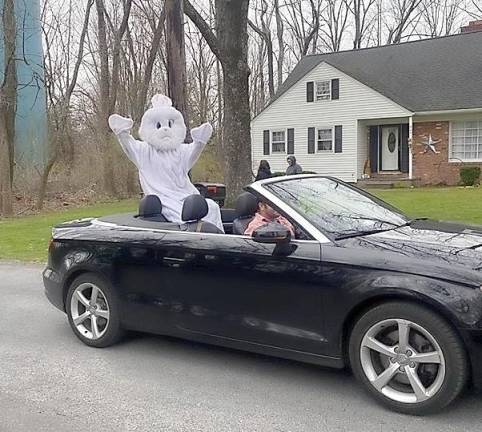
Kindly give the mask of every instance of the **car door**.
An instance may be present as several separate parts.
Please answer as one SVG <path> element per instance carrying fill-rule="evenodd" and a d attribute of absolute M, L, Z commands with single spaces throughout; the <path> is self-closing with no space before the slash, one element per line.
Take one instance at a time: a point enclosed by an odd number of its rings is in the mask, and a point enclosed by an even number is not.
<path fill-rule="evenodd" d="M 321 279 L 320 244 L 316 241 L 291 241 L 288 250 L 284 251 L 272 244 L 260 244 L 245 236 L 168 232 L 158 247 L 158 255 L 169 268 L 169 281 L 164 276 L 165 290 L 176 295 L 170 301 L 183 307 L 176 319 L 178 327 L 189 332 L 308 352 L 324 353 L 323 314 L 320 289 Z"/>

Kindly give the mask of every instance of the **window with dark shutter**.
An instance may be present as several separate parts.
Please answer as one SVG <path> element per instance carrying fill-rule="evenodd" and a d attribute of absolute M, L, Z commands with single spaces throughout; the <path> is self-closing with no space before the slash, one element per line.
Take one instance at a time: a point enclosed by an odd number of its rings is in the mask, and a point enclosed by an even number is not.
<path fill-rule="evenodd" d="M 263 133 L 263 154 L 265 155 L 269 155 L 270 153 L 270 131 L 268 130 L 264 130 Z"/>
<path fill-rule="evenodd" d="M 335 125 L 335 153 L 342 153 L 342 127 L 341 125 L 337 125 L 336 127 Z"/>
<path fill-rule="evenodd" d="M 338 100 L 339 98 L 339 79 L 332 79 L 331 82 L 331 99 L 334 100 Z"/>
<path fill-rule="evenodd" d="M 315 129 L 314 127 L 310 127 L 309 129 L 308 127 L 308 154 L 314 154 L 315 152 Z"/>
<path fill-rule="evenodd" d="M 288 130 L 287 128 L 287 154 L 294 154 L 294 130 L 293 128 L 289 128 Z"/>
<path fill-rule="evenodd" d="M 314 82 L 307 82 L 306 87 L 306 93 L 307 91 L 306 98 L 307 102 L 314 102 Z"/>

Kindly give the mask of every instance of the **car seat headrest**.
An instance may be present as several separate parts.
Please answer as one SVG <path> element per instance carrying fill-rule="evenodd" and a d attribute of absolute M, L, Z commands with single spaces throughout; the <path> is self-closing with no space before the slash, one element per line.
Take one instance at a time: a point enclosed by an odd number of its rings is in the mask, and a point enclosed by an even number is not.
<path fill-rule="evenodd" d="M 162 204 L 160 198 L 156 195 L 147 195 L 141 199 L 139 206 L 139 217 L 145 217 L 143 218 L 149 217 L 160 216 L 162 213 Z"/>
<path fill-rule="evenodd" d="M 258 200 L 256 196 L 249 192 L 242 192 L 238 197 L 236 201 L 236 217 L 245 217 L 254 216 L 257 210 L 258 206 Z"/>
<path fill-rule="evenodd" d="M 194 194 L 189 196 L 185 198 L 182 210 L 182 220 L 186 222 L 192 221 L 196 221 L 200 220 L 205 217 L 208 213 L 208 205 L 205 198 L 198 194 Z"/>

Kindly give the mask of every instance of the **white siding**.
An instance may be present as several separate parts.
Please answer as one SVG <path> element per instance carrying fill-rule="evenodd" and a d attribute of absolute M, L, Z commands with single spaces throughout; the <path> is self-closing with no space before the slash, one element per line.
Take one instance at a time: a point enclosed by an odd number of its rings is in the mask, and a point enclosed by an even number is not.
<path fill-rule="evenodd" d="M 367 157 L 366 138 L 364 133 L 359 150 L 357 148 L 358 120 L 363 119 L 406 117 L 412 113 L 392 101 L 326 63 L 322 63 L 304 77 L 257 117 L 252 121 L 252 148 L 253 170 L 256 170 L 260 160 L 265 159 L 269 161 L 272 171 L 286 171 L 286 155 L 263 155 L 263 130 L 295 128 L 295 156 L 304 170 L 338 177 L 344 180 L 353 182 L 362 176 L 364 162 Z M 343 153 L 322 153 L 308 154 L 307 131 L 308 127 L 343 125 Z M 306 81 L 330 80 L 336 78 L 340 80 L 339 100 L 306 102 Z"/>

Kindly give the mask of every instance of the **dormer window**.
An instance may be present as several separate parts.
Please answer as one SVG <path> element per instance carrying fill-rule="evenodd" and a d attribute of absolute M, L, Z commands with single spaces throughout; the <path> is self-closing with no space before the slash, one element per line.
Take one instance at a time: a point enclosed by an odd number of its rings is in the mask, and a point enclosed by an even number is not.
<path fill-rule="evenodd" d="M 335 100 L 339 100 L 340 90 L 340 82 L 338 78 L 328 80 L 310 81 L 306 82 L 306 102 L 311 103 L 319 101 Z"/>
<path fill-rule="evenodd" d="M 331 98 L 331 83 L 330 79 L 325 81 L 317 81 L 316 84 L 316 99 L 317 101 L 324 100 L 330 100 Z"/>

